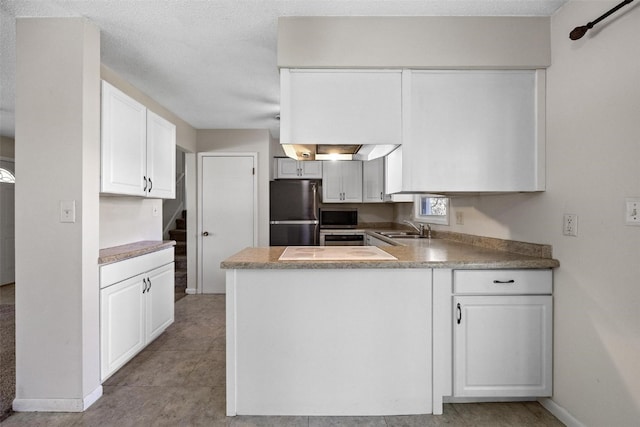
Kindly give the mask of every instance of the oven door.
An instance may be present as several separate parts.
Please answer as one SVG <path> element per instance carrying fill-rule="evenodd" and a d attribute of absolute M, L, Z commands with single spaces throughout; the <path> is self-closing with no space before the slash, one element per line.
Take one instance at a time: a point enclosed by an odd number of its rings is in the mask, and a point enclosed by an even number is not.
<path fill-rule="evenodd" d="M 364 246 L 364 234 L 328 234 L 324 236 L 324 246 Z"/>

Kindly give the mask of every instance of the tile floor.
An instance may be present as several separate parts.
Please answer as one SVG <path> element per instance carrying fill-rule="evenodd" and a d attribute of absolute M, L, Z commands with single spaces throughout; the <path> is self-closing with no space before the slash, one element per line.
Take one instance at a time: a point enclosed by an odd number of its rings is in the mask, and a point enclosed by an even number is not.
<path fill-rule="evenodd" d="M 84 413 L 15 413 L 2 423 L 2 427 L 17 426 L 118 426 L 270 426 L 339 427 L 364 426 L 368 427 L 469 426 L 557 426 L 563 425 L 536 402 L 465 404 L 445 404 L 444 415 L 372 417 L 225 417 L 225 332 L 224 295 L 189 295 L 176 302 L 176 321 L 168 330 L 136 357 L 104 383 L 104 396 Z"/>

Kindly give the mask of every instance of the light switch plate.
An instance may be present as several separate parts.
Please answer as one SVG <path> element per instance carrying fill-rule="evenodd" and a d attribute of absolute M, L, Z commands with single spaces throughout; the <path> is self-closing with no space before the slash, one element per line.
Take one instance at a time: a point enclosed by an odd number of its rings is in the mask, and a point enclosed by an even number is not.
<path fill-rule="evenodd" d="M 625 220 L 627 225 L 631 225 L 640 226 L 640 198 L 626 198 Z"/>
<path fill-rule="evenodd" d="M 60 223 L 75 223 L 75 200 L 60 201 Z"/>

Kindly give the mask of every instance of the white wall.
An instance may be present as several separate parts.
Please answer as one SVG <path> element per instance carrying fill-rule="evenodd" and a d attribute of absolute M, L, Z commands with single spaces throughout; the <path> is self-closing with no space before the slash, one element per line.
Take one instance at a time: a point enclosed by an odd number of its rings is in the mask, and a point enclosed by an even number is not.
<path fill-rule="evenodd" d="M 549 65 L 549 17 L 482 17 L 460 16 L 451 17 L 435 16 L 388 17 L 374 16 L 343 17 L 337 16 L 307 16 L 303 17 L 281 17 L 278 21 L 278 66 L 290 68 L 359 67 L 466 68 L 512 67 L 517 68 L 542 68 Z"/>
<path fill-rule="evenodd" d="M 637 426 L 640 414 L 640 228 L 624 225 L 624 198 L 640 196 L 640 45 L 638 41 L 640 25 L 640 5 L 632 4 L 597 26 L 579 41 L 571 41 L 567 35 L 573 28 L 593 20 L 617 3 L 609 1 L 571 1 L 552 17 L 552 64 L 547 73 L 547 189 L 546 193 L 460 198 L 453 199 L 453 210 L 464 212 L 464 226 L 451 226 L 452 231 L 550 244 L 560 264 L 554 275 L 554 402 L 564 408 L 580 422 L 590 426 Z M 579 215 L 578 237 L 566 237 L 561 234 L 563 212 Z"/>
<path fill-rule="evenodd" d="M 215 130 L 197 130 L 197 152 L 258 152 L 258 246 L 269 246 L 269 186 L 271 154 L 271 138 L 268 130 L 254 129 L 219 129 Z"/>
<path fill-rule="evenodd" d="M 135 197 L 124 197 L 100 196 L 100 249 L 146 240 L 163 240 L 163 226 L 162 222 L 163 204 L 161 199 L 147 199 Z M 154 207 L 158 214 L 154 216 Z"/>
<path fill-rule="evenodd" d="M 16 25 L 17 66 L 16 71 L 16 174 L 19 178 L 16 187 L 16 395 L 15 410 L 56 410 L 81 411 L 102 394 L 99 376 L 99 322 L 98 247 L 100 132 L 100 37 L 98 29 L 82 18 L 19 18 Z M 73 200 L 76 204 L 76 223 L 64 223 L 60 221 L 60 200 Z"/>

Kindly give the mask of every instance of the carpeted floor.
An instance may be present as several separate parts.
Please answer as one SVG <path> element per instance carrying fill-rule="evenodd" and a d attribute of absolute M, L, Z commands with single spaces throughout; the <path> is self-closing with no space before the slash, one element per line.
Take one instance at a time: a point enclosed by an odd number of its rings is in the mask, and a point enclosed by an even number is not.
<path fill-rule="evenodd" d="M 0 287 L 0 422 L 10 415 L 13 400 L 15 396 L 15 307 L 14 303 L 15 285 L 6 285 Z"/>

